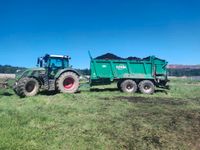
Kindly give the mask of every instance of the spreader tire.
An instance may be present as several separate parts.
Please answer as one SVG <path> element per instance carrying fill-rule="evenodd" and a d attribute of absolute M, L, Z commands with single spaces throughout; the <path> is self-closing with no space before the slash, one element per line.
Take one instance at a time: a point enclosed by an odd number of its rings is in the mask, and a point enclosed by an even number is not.
<path fill-rule="evenodd" d="M 122 80 L 121 82 L 121 80 L 117 82 L 117 88 L 120 90 L 122 90 L 121 87 Z"/>
<path fill-rule="evenodd" d="M 56 83 L 57 83 L 57 88 L 59 92 L 66 93 L 73 93 L 77 92 L 77 91 L 79 87 L 79 77 L 77 76 L 78 75 L 72 72 L 66 72 L 62 74 L 58 79 Z"/>
<path fill-rule="evenodd" d="M 126 80 L 122 82 L 121 85 L 121 90 L 126 93 L 135 93 L 137 90 L 137 85 L 135 81 L 131 80 Z"/>
<path fill-rule="evenodd" d="M 155 87 L 152 81 L 148 80 L 143 80 L 145 81 L 141 81 L 139 84 L 139 88 L 142 93 L 147 94 L 153 94 L 155 90 Z"/>
<path fill-rule="evenodd" d="M 14 90 L 17 95 L 21 97 L 31 96 L 35 96 L 38 92 L 40 87 L 38 81 L 36 79 L 27 77 L 23 77 L 25 78 L 20 79 L 17 84 L 17 85 Z"/>

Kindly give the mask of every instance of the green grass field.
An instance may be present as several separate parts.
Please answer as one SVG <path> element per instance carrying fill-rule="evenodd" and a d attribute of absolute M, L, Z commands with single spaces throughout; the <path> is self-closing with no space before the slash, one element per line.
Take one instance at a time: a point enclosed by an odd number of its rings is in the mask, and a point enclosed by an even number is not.
<path fill-rule="evenodd" d="M 22 99 L 15 95 L 12 90 L 0 90 L 0 149 L 3 150 L 30 150 L 34 149 L 49 150 L 55 150 L 60 149 L 64 150 L 71 149 L 105 149 L 109 150 L 116 149 L 135 149 L 139 150 L 154 149 L 200 149 L 200 82 L 185 80 L 173 80 L 170 82 L 171 90 L 159 90 L 153 95 L 144 95 L 139 93 L 133 94 L 124 94 L 115 89 L 115 85 L 98 87 L 94 87 L 91 91 L 87 87 L 82 87 L 80 93 L 69 95 L 63 94 L 45 93 L 43 92 L 36 96 Z"/>

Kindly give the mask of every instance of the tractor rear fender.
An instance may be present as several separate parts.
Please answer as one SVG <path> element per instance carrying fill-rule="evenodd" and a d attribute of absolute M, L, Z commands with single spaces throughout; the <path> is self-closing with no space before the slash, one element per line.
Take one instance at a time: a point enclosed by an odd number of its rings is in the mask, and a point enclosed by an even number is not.
<path fill-rule="evenodd" d="M 61 74 L 63 74 L 65 72 L 75 72 L 73 73 L 77 74 L 78 78 L 80 75 L 80 73 L 74 69 L 70 68 L 66 68 L 68 69 L 63 69 L 59 71 L 58 72 L 55 76 L 55 79 L 59 78 Z"/>

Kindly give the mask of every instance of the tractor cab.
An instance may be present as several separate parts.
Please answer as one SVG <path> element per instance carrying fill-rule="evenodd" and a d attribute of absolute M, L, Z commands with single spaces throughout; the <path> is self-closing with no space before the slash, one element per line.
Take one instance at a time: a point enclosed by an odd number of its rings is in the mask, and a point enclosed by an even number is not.
<path fill-rule="evenodd" d="M 62 55 L 49 55 L 47 54 L 43 57 L 38 58 L 37 65 L 38 67 L 45 68 L 54 68 L 61 69 L 68 68 L 69 66 L 69 60 L 72 59 L 68 56 Z"/>
<path fill-rule="evenodd" d="M 69 56 L 61 55 L 48 55 L 48 54 L 43 57 L 38 58 L 37 65 L 37 66 L 41 68 L 45 68 L 48 73 L 49 78 L 52 78 L 53 79 L 57 73 L 59 71 L 63 69 L 71 67 L 69 65 L 69 61 L 70 57 Z"/>

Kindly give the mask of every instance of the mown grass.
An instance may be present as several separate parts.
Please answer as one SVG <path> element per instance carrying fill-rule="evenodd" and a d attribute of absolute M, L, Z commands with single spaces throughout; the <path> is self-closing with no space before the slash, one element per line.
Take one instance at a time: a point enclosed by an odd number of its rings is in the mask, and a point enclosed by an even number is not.
<path fill-rule="evenodd" d="M 124 94 L 115 89 L 115 85 L 98 87 L 94 87 L 91 91 L 86 87 L 82 87 L 80 93 L 70 95 L 66 94 L 41 93 L 34 97 L 25 98 L 21 99 L 14 94 L 12 90 L 0 90 L 0 149 L 26 149 L 30 150 L 35 149 L 45 149 L 49 150 L 64 149 L 129 149 L 200 149 L 200 82 L 185 80 L 172 80 L 170 90 L 159 90 L 153 95 L 144 95 L 139 93 L 133 94 Z"/>

